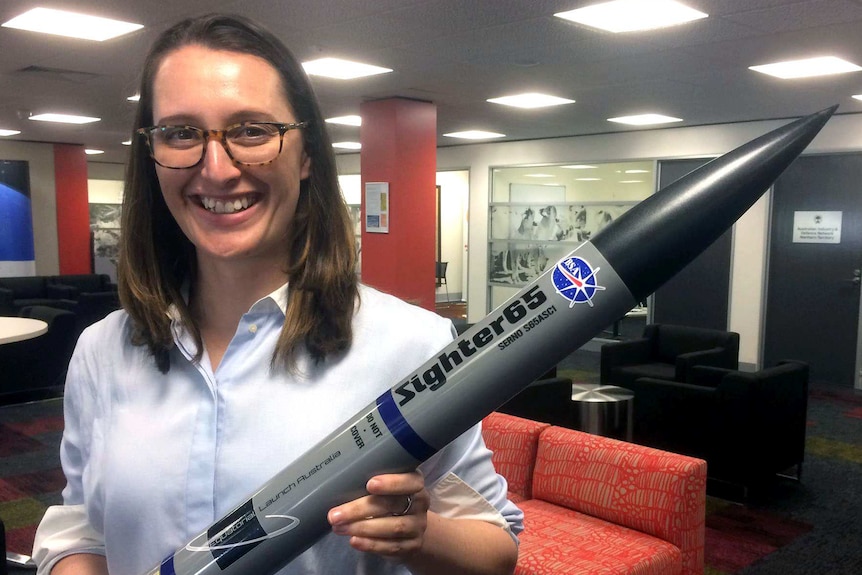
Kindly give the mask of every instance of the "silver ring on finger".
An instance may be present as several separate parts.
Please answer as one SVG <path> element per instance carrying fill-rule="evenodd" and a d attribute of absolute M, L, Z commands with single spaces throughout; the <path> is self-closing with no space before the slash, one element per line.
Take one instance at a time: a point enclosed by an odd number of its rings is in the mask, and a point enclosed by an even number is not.
<path fill-rule="evenodd" d="M 406 495 L 406 504 L 404 510 L 399 513 L 394 513 L 394 515 L 399 516 L 403 516 L 407 515 L 410 511 L 413 503 L 413 499 L 412 495 Z"/>

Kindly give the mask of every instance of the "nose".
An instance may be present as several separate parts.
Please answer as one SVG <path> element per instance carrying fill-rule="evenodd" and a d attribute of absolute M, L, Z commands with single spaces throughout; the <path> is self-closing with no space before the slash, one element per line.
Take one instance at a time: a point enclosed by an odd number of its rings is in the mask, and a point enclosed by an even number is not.
<path fill-rule="evenodd" d="M 206 178 L 215 181 L 223 181 L 232 179 L 238 177 L 240 173 L 239 166 L 233 162 L 222 142 L 217 138 L 209 138 L 206 143 L 204 155 L 202 162 L 202 169 L 201 174 Z"/>

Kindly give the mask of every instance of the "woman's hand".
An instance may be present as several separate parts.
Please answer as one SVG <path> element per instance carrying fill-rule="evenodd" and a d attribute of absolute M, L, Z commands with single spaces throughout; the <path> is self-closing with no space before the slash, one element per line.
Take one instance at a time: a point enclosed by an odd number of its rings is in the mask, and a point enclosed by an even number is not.
<path fill-rule="evenodd" d="M 424 486 L 424 480 L 421 472 L 415 471 L 410 473 L 373 476 L 366 484 L 368 495 L 329 510 L 328 519 L 335 534 L 350 536 L 350 545 L 357 550 L 373 553 L 399 560 L 404 560 L 422 548 L 427 524 L 427 513 L 430 497 Z"/>

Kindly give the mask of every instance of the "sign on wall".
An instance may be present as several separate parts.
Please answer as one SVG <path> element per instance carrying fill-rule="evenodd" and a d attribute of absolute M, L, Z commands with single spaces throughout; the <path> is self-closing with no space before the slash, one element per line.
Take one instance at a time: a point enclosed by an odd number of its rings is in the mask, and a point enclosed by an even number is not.
<path fill-rule="evenodd" d="M 377 233 L 388 233 L 389 211 L 389 182 L 366 182 L 365 187 L 365 211 L 366 232 Z"/>
<path fill-rule="evenodd" d="M 793 243 L 818 243 L 837 244 L 841 243 L 842 211 L 795 211 L 793 223 Z"/>

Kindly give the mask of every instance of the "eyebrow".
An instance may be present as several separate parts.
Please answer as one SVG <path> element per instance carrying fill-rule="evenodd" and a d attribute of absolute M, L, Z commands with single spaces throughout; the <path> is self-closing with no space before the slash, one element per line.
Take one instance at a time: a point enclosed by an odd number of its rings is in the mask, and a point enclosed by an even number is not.
<path fill-rule="evenodd" d="M 247 110 L 239 110 L 230 114 L 226 119 L 224 125 L 214 129 L 219 129 L 244 122 L 251 122 L 255 121 L 264 122 L 280 122 L 287 123 L 296 122 L 297 120 L 289 118 L 279 118 L 268 112 L 260 110 L 249 109 Z M 199 119 L 193 114 L 176 114 L 160 118 L 156 125 L 190 125 L 203 128 Z"/>

